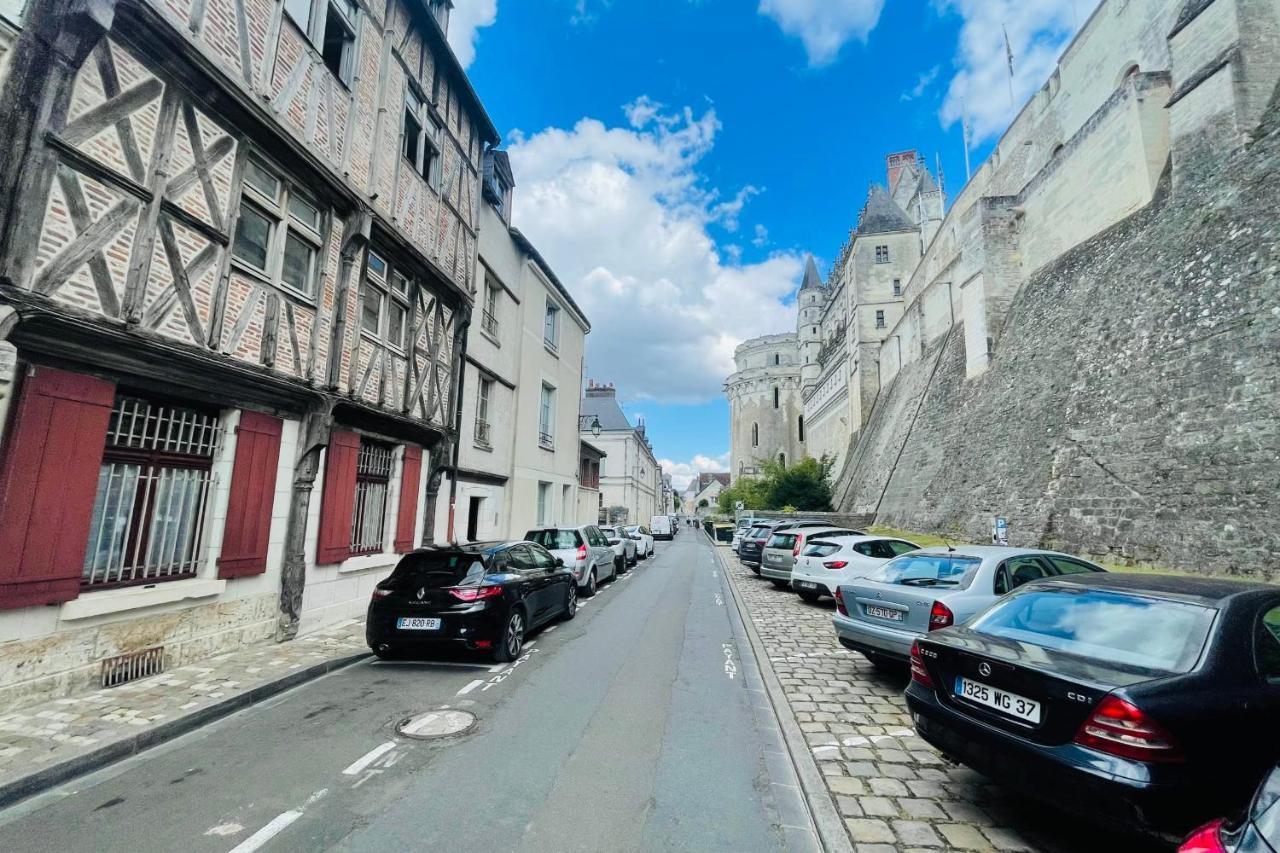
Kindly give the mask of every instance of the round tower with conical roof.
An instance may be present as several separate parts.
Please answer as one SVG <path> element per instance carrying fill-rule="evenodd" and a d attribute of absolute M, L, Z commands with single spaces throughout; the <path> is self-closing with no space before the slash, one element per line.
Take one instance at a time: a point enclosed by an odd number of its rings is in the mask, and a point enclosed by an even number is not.
<path fill-rule="evenodd" d="M 822 345 L 821 321 L 830 294 L 819 273 L 813 256 L 809 255 L 801 288 L 798 294 L 797 338 L 799 343 L 802 393 L 815 385 L 821 376 L 819 357 Z"/>

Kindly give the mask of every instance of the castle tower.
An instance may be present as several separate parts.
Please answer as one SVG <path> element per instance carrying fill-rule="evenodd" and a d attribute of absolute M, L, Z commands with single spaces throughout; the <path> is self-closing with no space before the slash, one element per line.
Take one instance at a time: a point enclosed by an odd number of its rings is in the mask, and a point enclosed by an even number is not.
<path fill-rule="evenodd" d="M 818 359 L 822 344 L 821 322 L 830 294 L 819 273 L 813 256 L 809 254 L 801 288 L 798 294 L 797 338 L 799 345 L 802 393 L 816 384 L 821 375 L 821 366 Z"/>
<path fill-rule="evenodd" d="M 755 476 L 764 460 L 775 460 L 788 464 L 804 456 L 801 421 L 803 408 L 800 392 L 800 372 L 799 343 L 794 332 L 760 337 L 746 341 L 735 349 L 735 372 L 727 378 L 724 389 L 730 405 L 731 443 L 731 477 L 735 480 L 742 476 Z"/>

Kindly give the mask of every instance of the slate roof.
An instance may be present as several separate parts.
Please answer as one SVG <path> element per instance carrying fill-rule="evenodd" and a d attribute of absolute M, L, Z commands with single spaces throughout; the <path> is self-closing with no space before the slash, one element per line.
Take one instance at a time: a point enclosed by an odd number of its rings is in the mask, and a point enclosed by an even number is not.
<path fill-rule="evenodd" d="M 885 188 L 878 184 L 873 184 L 869 189 L 867 199 L 860 215 L 857 231 L 858 235 L 864 235 L 913 230 L 916 226 L 898 204 L 892 200 Z"/>
<path fill-rule="evenodd" d="M 731 478 L 729 472 L 713 472 L 711 473 L 700 473 L 695 481 L 690 485 L 695 487 L 694 489 L 695 493 L 700 493 L 709 485 L 714 481 L 720 482 L 723 487 L 729 488 Z"/>
<path fill-rule="evenodd" d="M 821 276 L 818 271 L 814 257 L 810 254 L 807 259 L 805 271 L 801 289 L 820 288 L 825 286 Z"/>
<path fill-rule="evenodd" d="M 632 426 L 619 405 L 615 396 L 599 396 L 589 395 L 583 398 L 581 405 L 581 414 L 586 418 L 593 415 L 599 418 L 602 431 L 633 430 Z M 589 430 L 591 422 L 588 418 L 586 424 Z"/>

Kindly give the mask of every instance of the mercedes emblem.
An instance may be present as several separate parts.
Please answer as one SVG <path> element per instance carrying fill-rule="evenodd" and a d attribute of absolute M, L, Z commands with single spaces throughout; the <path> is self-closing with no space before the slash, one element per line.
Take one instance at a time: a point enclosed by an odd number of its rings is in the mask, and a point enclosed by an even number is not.
<path fill-rule="evenodd" d="M 989 677 L 991 674 L 991 668 L 990 664 L 986 662 L 979 663 L 978 670 L 979 674 L 985 677 Z"/>
<path fill-rule="evenodd" d="M 425 596 L 426 590 L 425 588 L 419 588 L 416 593 L 417 600 L 422 600 Z"/>

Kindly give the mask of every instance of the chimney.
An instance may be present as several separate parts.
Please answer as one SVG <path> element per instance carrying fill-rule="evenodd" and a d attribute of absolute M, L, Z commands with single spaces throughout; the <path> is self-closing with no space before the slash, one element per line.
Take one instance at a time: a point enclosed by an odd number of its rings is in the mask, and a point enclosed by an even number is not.
<path fill-rule="evenodd" d="M 586 396 L 590 398 L 595 398 L 616 397 L 616 389 L 611 383 L 606 385 L 598 384 L 591 380 L 589 380 L 586 392 Z"/>
<path fill-rule="evenodd" d="M 907 166 L 915 166 L 919 156 L 916 150 L 909 150 L 890 154 L 886 158 L 886 163 L 888 186 L 889 192 L 892 194 L 903 171 Z"/>

